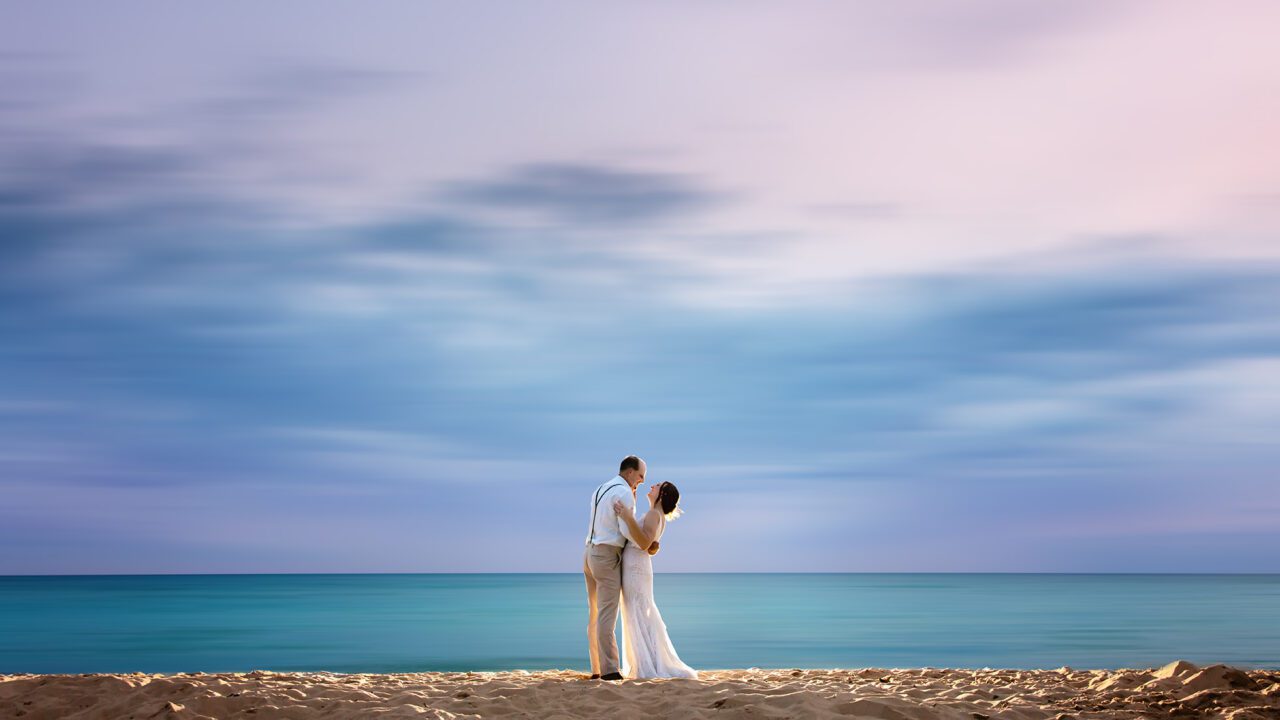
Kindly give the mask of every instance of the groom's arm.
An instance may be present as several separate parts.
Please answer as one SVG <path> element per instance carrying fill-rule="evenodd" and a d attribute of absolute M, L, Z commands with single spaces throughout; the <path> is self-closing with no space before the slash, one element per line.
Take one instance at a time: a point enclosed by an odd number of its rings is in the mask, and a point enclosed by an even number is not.
<path fill-rule="evenodd" d="M 613 498 L 622 502 L 626 507 L 625 511 L 634 517 L 635 504 L 635 500 L 629 489 L 624 486 L 610 493 L 615 497 Z M 639 545 L 641 544 L 635 537 L 631 531 L 628 523 L 615 510 L 615 521 L 617 522 L 620 533 L 631 543 Z M 613 501 L 609 500 L 609 507 L 613 508 Z"/>

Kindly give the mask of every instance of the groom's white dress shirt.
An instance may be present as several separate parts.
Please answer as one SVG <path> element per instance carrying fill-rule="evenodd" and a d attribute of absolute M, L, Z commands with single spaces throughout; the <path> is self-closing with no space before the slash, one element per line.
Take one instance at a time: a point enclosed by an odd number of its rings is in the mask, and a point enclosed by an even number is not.
<path fill-rule="evenodd" d="M 620 476 L 615 476 L 613 479 L 599 486 L 592 495 L 592 525 L 586 540 L 586 544 L 609 545 L 624 547 L 627 542 L 636 543 L 628 527 L 624 520 L 618 516 L 613 507 L 614 500 L 621 500 L 630 512 L 634 514 L 635 501 L 628 483 Z"/>

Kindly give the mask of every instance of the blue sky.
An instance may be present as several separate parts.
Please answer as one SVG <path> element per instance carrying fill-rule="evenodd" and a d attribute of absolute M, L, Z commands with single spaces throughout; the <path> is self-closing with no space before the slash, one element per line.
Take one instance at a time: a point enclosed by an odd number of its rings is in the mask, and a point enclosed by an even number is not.
<path fill-rule="evenodd" d="M 650 479 L 676 482 L 688 514 L 670 527 L 659 571 L 1280 571 L 1280 448 L 1280 152 L 1273 140 L 1280 94 L 1274 5 L 1242 2 L 1228 13 L 1190 3 L 653 3 L 387 4 L 374 11 L 327 3 L 184 7 L 131 3 L 5 4 L 0 17 L 0 573 L 578 571 L 590 492 L 630 452 L 648 459 Z"/>

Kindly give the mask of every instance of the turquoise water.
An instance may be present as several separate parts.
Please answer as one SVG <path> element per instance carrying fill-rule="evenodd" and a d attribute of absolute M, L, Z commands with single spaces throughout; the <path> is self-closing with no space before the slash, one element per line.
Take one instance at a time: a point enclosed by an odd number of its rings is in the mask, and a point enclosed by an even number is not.
<path fill-rule="evenodd" d="M 1105 668 L 1161 665 L 1175 658 L 1262 668 L 1280 668 L 1280 575 L 769 574 L 657 574 L 654 590 L 679 654 L 694 667 L 933 667 Z M 0 671 L 49 673 L 310 670 L 357 672 L 586 668 L 584 585 L 580 575 L 555 574 L 391 575 L 0 576 Z"/>

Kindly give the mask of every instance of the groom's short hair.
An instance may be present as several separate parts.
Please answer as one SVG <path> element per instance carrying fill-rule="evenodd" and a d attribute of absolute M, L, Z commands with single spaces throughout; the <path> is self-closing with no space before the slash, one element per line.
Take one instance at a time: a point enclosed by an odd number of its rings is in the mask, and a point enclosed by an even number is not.
<path fill-rule="evenodd" d="M 641 459 L 633 455 L 629 455 L 621 461 L 619 469 L 619 474 L 627 470 L 639 470 L 641 462 Z"/>

